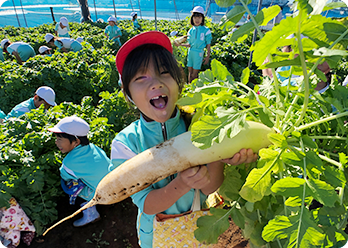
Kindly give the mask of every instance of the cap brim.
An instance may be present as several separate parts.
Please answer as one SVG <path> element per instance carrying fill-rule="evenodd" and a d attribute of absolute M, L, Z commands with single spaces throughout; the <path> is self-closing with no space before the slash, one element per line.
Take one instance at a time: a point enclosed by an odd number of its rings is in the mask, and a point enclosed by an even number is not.
<path fill-rule="evenodd" d="M 65 133 L 63 131 L 56 127 L 51 127 L 53 128 L 48 128 L 47 130 L 54 133 Z"/>
<path fill-rule="evenodd" d="M 171 53 L 173 53 L 173 50 L 172 45 L 168 37 L 164 33 L 157 31 L 147 31 L 149 32 L 142 33 L 135 36 L 129 40 L 119 49 L 117 54 L 116 57 L 116 66 L 118 70 L 118 71 L 122 76 L 122 72 L 124 64 L 124 63 L 129 53 L 137 47 L 138 47 L 145 44 L 155 44 L 159 45 L 163 47 Z"/>

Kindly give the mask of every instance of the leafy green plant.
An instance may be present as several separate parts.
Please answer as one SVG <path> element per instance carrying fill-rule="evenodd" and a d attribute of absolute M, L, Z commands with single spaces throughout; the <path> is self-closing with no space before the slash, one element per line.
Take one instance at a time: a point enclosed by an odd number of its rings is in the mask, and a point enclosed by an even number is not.
<path fill-rule="evenodd" d="M 86 243 L 95 244 L 96 246 L 94 247 L 99 248 L 105 246 L 111 245 L 106 241 L 102 240 L 102 236 L 105 230 L 101 230 L 101 231 L 98 236 L 96 233 L 93 233 L 92 236 L 92 240 L 88 239 L 87 238 Z"/>
<path fill-rule="evenodd" d="M 326 80 L 316 66 L 326 60 L 333 69 L 342 56 L 346 56 L 347 52 L 341 49 L 347 47 L 348 29 L 341 22 L 319 15 L 322 11 L 339 5 L 333 4 L 325 7 L 325 1 L 312 2 L 301 0 L 295 3 L 297 10 L 294 15 L 283 20 L 269 32 L 261 34 L 259 26 L 264 25 L 279 13 L 280 8 L 276 6 L 264 9 L 253 17 L 247 6 L 248 1 L 240 1 L 242 6 L 231 10 L 224 20 L 224 24 L 233 26 L 245 12 L 251 14 L 251 22 L 245 24 L 232 34 L 231 39 L 241 41 L 256 28 L 261 39 L 252 46 L 253 62 L 260 68 L 272 68 L 273 80 L 266 79 L 253 89 L 247 86 L 250 73 L 249 68 L 244 69 L 240 81 L 236 81 L 229 71 L 219 61 L 212 61 L 212 68 L 201 74 L 185 92 L 186 96 L 179 100 L 179 105 L 190 105 L 197 109 L 191 125 L 192 139 L 199 147 L 206 148 L 227 137 L 232 137 L 250 120 L 261 122 L 275 129 L 276 133 L 269 136 L 272 145 L 265 149 L 260 150 L 258 162 L 247 167 L 241 166 L 225 166 L 225 180 L 220 190 L 229 209 L 211 209 L 212 216 L 205 216 L 198 220 L 195 235 L 198 240 L 210 243 L 216 242 L 219 235 L 229 227 L 228 217 L 231 216 L 235 223 L 242 228 L 245 237 L 249 239 L 251 247 L 342 247 L 348 236 L 344 231 L 347 221 L 347 174 L 345 170 L 348 161 L 347 150 L 347 90 L 334 80 L 327 91 L 321 94 L 314 90 L 316 83 L 321 80 Z M 274 69 L 284 65 L 291 66 L 291 72 L 301 76 L 297 86 L 281 86 Z M 293 51 L 289 53 L 280 52 L 284 45 L 291 45 Z M 216 1 L 221 5 L 231 5 L 234 1 Z M 211 135 L 203 137 L 199 131 L 203 129 Z M 298 38 L 286 39 L 292 33 Z M 263 65 L 266 58 L 271 62 Z M 301 39 L 301 33 L 308 38 Z"/>

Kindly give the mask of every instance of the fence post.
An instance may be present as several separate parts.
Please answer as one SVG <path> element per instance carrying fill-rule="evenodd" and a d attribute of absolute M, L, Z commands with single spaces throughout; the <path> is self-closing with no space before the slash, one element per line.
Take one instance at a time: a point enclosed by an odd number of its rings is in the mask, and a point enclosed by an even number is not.
<path fill-rule="evenodd" d="M 50 7 L 51 14 L 54 24 L 56 22 L 55 19 L 53 11 L 53 7 Z"/>

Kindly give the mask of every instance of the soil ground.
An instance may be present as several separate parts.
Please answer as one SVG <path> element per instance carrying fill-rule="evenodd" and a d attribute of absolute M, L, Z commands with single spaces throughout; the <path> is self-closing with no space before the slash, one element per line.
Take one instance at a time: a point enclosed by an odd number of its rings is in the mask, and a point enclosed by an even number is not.
<path fill-rule="evenodd" d="M 122 202 L 111 205 L 97 205 L 97 209 L 102 218 L 100 221 L 88 225 L 84 227 L 78 228 L 73 227 L 72 222 L 83 216 L 81 214 L 64 222 L 49 232 L 43 237 L 36 237 L 31 243 L 30 248 L 104 248 L 108 247 L 117 248 L 139 248 L 136 231 L 136 222 L 137 208 L 132 202 L 130 197 Z M 240 229 L 231 220 L 229 229 L 219 237 L 219 242 L 213 248 L 249 248 L 248 241 L 244 239 Z M 58 212 L 59 220 L 68 216 L 78 209 L 78 205 L 68 205 L 68 198 L 63 198 L 58 205 Z M 28 246 L 21 242 L 18 248 L 24 248 Z"/>

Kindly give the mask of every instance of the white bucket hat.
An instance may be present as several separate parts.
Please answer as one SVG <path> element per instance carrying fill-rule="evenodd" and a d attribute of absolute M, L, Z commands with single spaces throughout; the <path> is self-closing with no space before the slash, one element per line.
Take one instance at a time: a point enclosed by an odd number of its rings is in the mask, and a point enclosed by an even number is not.
<path fill-rule="evenodd" d="M 46 33 L 45 38 L 45 40 L 47 43 L 51 41 L 54 37 L 55 36 L 50 33 Z"/>
<path fill-rule="evenodd" d="M 4 49 L 5 44 L 10 41 L 8 40 L 10 39 L 3 39 L 1 42 L 1 48 Z"/>
<path fill-rule="evenodd" d="M 65 17 L 61 17 L 60 19 L 60 23 L 64 26 L 69 26 L 68 19 Z"/>
<path fill-rule="evenodd" d="M 57 104 L 55 102 L 55 93 L 53 89 L 47 86 L 42 86 L 37 89 L 35 93 L 37 95 L 41 98 L 45 100 L 46 102 L 52 106 L 56 106 Z"/>
<path fill-rule="evenodd" d="M 84 39 L 82 38 L 84 37 L 80 37 L 76 38 L 76 41 L 80 43 L 82 43 Z"/>
<path fill-rule="evenodd" d="M 113 16 L 111 16 L 106 20 L 109 21 L 107 22 L 112 21 L 116 23 L 117 19 Z"/>
<path fill-rule="evenodd" d="M 174 36 L 178 34 L 178 31 L 173 31 L 169 34 L 172 36 Z"/>
<path fill-rule="evenodd" d="M 89 131 L 89 126 L 87 122 L 81 118 L 76 116 L 69 116 L 71 117 L 66 117 L 61 120 L 52 128 L 48 128 L 48 132 L 49 131 L 56 133 L 65 133 L 76 136 L 82 137 L 87 135 Z"/>
<path fill-rule="evenodd" d="M 196 8 L 195 6 L 191 12 L 194 13 L 194 12 L 203 14 L 204 16 L 204 11 L 203 7 L 199 6 L 196 6 Z"/>
<path fill-rule="evenodd" d="M 40 46 L 39 51 L 38 49 L 39 53 L 43 53 L 48 50 L 50 50 L 52 49 L 46 46 Z"/>
<path fill-rule="evenodd" d="M 131 14 L 131 17 L 133 17 L 138 14 L 136 13 L 138 12 L 131 12 L 130 16 Z"/>

